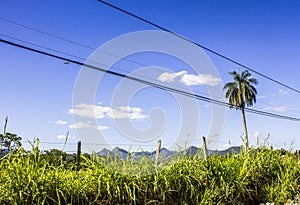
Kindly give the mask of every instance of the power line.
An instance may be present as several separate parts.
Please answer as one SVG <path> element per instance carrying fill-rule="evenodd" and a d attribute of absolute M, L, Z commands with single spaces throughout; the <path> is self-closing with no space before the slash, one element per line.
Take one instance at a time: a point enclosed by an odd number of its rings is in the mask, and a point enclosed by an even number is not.
<path fill-rule="evenodd" d="M 147 146 L 151 147 L 154 146 L 154 147 L 158 145 L 156 144 L 134 144 L 118 143 L 82 143 L 82 145 L 86 145 L 101 146 L 109 145 L 116 146 Z M 38 142 L 41 144 L 56 145 L 64 145 L 64 144 L 72 146 L 71 145 L 75 146 L 79 143 L 71 143 L 55 142 L 43 141 Z M 31 142 L 23 140 L 20 142 L 24 143 L 28 143 L 30 144 Z M 170 144 L 171 146 L 171 143 L 168 143 L 164 145 L 168 145 Z"/>
<path fill-rule="evenodd" d="M 76 42 L 60 36 L 47 32 L 43 31 L 39 29 L 34 28 L 11 20 L 0 17 L 0 20 L 2 20 L 18 26 L 34 31 L 51 37 L 79 46 L 86 48 L 90 50 L 103 53 L 110 56 L 115 57 L 123 61 L 125 61 L 133 63 L 140 66 L 147 67 L 147 65 L 131 60 L 127 58 L 121 58 L 121 57 L 111 53 L 104 51 L 100 50 L 100 51 L 95 48 L 85 44 Z"/>
<path fill-rule="evenodd" d="M 84 44 L 78 43 L 74 41 L 70 40 L 66 38 L 64 38 L 60 36 L 43 31 L 26 25 L 13 21 L 10 20 L 5 18 L 0 17 L 1 20 L 8 22 L 12 24 L 18 25 L 18 26 L 26 28 L 30 30 L 32 30 L 36 32 L 41 33 L 48 36 L 62 40 L 79 46 L 84 47 L 91 50 L 95 50 L 95 48 L 89 46 Z"/>
<path fill-rule="evenodd" d="M 18 41 L 34 46 L 45 49 L 51 51 L 61 54 L 69 56 L 75 58 L 83 60 L 85 60 L 85 58 L 77 56 L 64 52 L 58 51 L 58 50 L 47 47 L 37 44 L 27 41 L 17 38 L 3 34 L 0 33 L 0 37 L 1 36 L 14 40 Z M 96 62 L 90 61 L 91 62 L 95 63 Z M 104 65 L 103 63 L 102 65 Z"/>
<path fill-rule="evenodd" d="M 141 144 L 123 143 L 82 143 L 82 145 L 87 146 L 91 145 L 96 146 L 131 146 L 148 147 L 154 147 L 154 149 L 157 145 L 156 143 L 154 144 Z M 63 144 L 70 146 L 75 146 L 79 143 L 71 143 L 55 142 L 43 141 L 38 142 L 41 144 L 54 145 L 65 145 Z M 224 144 L 229 143 L 224 141 L 219 140 L 215 140 L 210 142 L 216 142 L 219 144 Z M 175 142 L 173 143 L 163 143 L 164 146 L 168 146 L 176 144 L 175 143 Z M 203 140 L 201 139 L 196 139 L 192 141 L 194 142 L 193 143 L 197 142 L 201 142 Z M 23 140 L 20 142 L 30 144 L 31 142 L 27 140 Z M 187 141 L 175 141 L 178 143 L 184 143 Z"/>
<path fill-rule="evenodd" d="M 97 48 L 92 47 L 85 44 L 79 43 L 60 36 L 31 27 L 11 20 L 0 17 L 0 20 L 2 20 L 15 25 L 34 31 L 63 41 L 79 46 L 86 48 L 93 51 L 103 53 L 110 56 L 118 58 L 120 61 L 124 61 L 128 62 L 144 67 L 148 67 L 148 65 L 129 59 L 125 57 L 121 57 L 117 55 L 101 50 L 97 50 Z M 78 59 L 85 60 L 84 58 L 63 52 L 62 52 L 49 48 L 33 43 L 19 39 L 17 38 L 2 34 L 0 34 L 1 35 L 8 38 L 26 43 L 32 45 L 45 49 L 56 52 L 62 54 L 77 58 Z M 190 90 L 182 86 L 177 85 L 173 85 L 173 86 L 187 90 Z M 127 72 L 123 70 L 112 66 L 109 67 L 124 72 Z M 134 74 L 134 75 L 150 79 L 150 78 L 136 74 Z M 89 61 L 97 64 L 106 66 L 108 65 L 106 65 L 91 61 Z M 203 95 L 210 96 L 206 94 L 201 92 L 196 92 Z M 160 71 L 162 70 L 155 68 L 152 67 L 152 69 Z M 164 82 L 165 84 L 169 84 L 170 83 Z M 211 87 L 214 89 L 216 88 Z M 156 78 L 155 81 L 157 81 Z"/>
<path fill-rule="evenodd" d="M 51 51 L 61 54 L 71 57 L 86 61 L 86 60 L 85 58 L 77 56 L 64 52 L 58 51 L 58 50 L 47 47 L 34 43 L 17 38 L 3 34 L 0 33 L 0 37 L 1 36 L 24 43 L 37 47 Z M 133 75 L 158 82 L 160 82 L 156 79 L 153 79 L 146 76 L 141 75 L 134 73 Z M 87 62 L 93 63 L 101 66 L 105 66 L 108 67 L 108 65 L 101 63 L 89 60 L 87 60 Z M 116 70 L 121 71 L 127 74 L 128 74 L 128 72 L 115 66 L 110 66 L 110 68 L 112 68 Z M 172 85 L 175 87 L 180 88 L 186 90 L 191 90 L 182 86 L 176 85 Z M 196 93 L 200 93 L 198 94 L 205 95 L 211 97 L 210 95 L 197 91 L 193 91 Z M 162 82 L 165 84 L 170 85 L 170 83 L 166 82 Z M 157 69 L 155 70 L 159 70 L 159 71 L 161 70 Z M 143 66 L 147 67 L 146 65 Z M 217 96 L 212 96 L 215 97 Z M 142 63 L 141 65 L 143 65 Z"/>
<path fill-rule="evenodd" d="M 98 0 L 99 2 L 104 4 L 117 10 L 131 16 L 140 20 L 157 28 L 178 37 L 195 45 L 213 54 L 222 58 L 239 66 L 251 71 L 256 74 L 271 81 L 280 85 L 284 87 L 300 94 L 300 90 L 297 89 L 285 84 L 278 81 L 273 78 L 269 77 L 268 76 L 250 68 L 243 64 L 238 62 L 237 61 L 211 49 L 198 43 L 180 35 L 172 31 L 150 21 L 136 15 L 118 7 L 106 2 L 102 0 Z"/>
<path fill-rule="evenodd" d="M 128 59 L 126 57 L 122 58 L 114 54 L 105 51 L 97 50 L 97 49 L 87 45 L 73 41 L 57 35 L 37 29 L 11 20 L 0 17 L 0 20 L 2 20 L 21 27 L 49 36 L 63 41 L 76 45 L 92 50 L 96 50 L 96 52 L 100 52 L 117 58 L 121 58 L 120 60 L 130 62 L 144 67 L 148 66 L 139 62 Z M 59 51 L 54 49 L 30 42 L 23 40 L 10 36 L 2 34 L 0 34 L 2 36 L 25 43 L 31 45 L 51 51 L 72 57 L 82 60 L 86 60 L 85 58 L 77 56 L 64 52 Z M 134 75 L 158 82 L 158 80 L 156 79 L 152 79 L 148 77 L 137 74 L 134 74 Z M 209 95 L 205 93 L 197 91 L 193 91 L 193 92 L 198 93 L 202 95 L 206 95 L 206 96 L 218 98 L 219 97 Z M 127 71 L 121 69 L 114 66 L 109 67 L 126 73 Z M 88 60 L 88 62 L 89 62 L 104 66 L 109 66 L 102 63 L 100 63 Z M 190 90 L 182 86 L 176 85 L 172 85 L 172 86 L 186 90 Z M 272 106 L 268 103 L 266 103 L 262 101 L 258 101 L 261 103 L 270 106 Z M 296 111 L 297 110 L 292 110 L 293 112 L 300 113 L 300 112 Z M 164 83 L 164 84 L 171 85 L 169 83 L 165 82 Z M 155 68 L 154 68 L 152 69 L 159 70 Z"/>
<path fill-rule="evenodd" d="M 38 142 L 41 144 L 50 144 L 57 145 L 61 145 L 66 144 L 62 142 L 53 142 L 43 141 Z M 20 142 L 24 143 L 28 143 L 31 144 L 31 142 L 26 140 L 27 141 L 23 140 Z M 77 143 L 66 143 L 67 146 L 68 145 L 77 145 Z"/>
<path fill-rule="evenodd" d="M 120 61 L 124 61 L 128 62 L 144 67 L 148 67 L 148 65 L 129 59 L 126 57 L 121 57 L 112 53 L 95 48 L 85 44 L 76 42 L 60 36 L 31 27 L 11 20 L 0 17 L 0 20 L 2 20 L 15 25 L 34 31 L 63 41 L 79 46 L 89 49 L 93 51 L 98 52 L 114 57 L 118 58 Z M 73 57 L 83 60 L 85 60 L 84 58 L 63 52 L 62 52 L 33 43 L 27 41 L 21 40 L 17 38 L 2 34 L 0 34 L 1 35 L 11 39 L 16 40 L 45 49 Z M 176 85 L 172 85 L 181 89 L 190 90 L 182 86 Z M 127 72 L 123 70 L 112 66 L 109 67 L 124 72 Z M 149 78 L 141 75 L 135 74 L 134 75 L 149 79 L 151 78 Z M 198 91 L 195 93 L 197 93 L 208 96 L 210 96 L 206 94 Z M 106 65 L 91 61 L 89 61 L 97 64 L 106 66 L 108 65 Z M 154 68 L 152 67 L 151 69 L 159 71 L 161 71 L 160 69 Z M 167 81 L 163 83 L 166 84 L 170 85 Z M 154 79 L 157 83 L 159 81 L 155 79 Z M 217 88 L 211 87 L 212 89 L 216 89 Z M 215 97 L 217 96 L 212 96 Z"/>
<path fill-rule="evenodd" d="M 158 25 L 138 16 L 122 9 L 113 5 L 108 3 L 101 0 L 97 0 L 111 7 L 145 22 L 164 31 L 168 32 L 176 36 L 196 45 L 222 58 L 249 70 L 263 77 L 284 87 L 294 91 L 298 93 L 300 93 L 300 91 L 276 80 L 250 68 L 236 61 L 217 52 L 202 45 L 184 37 Z M 120 57 L 111 53 L 103 51 L 99 51 L 92 47 L 85 44 L 79 43 L 60 36 L 31 27 L 11 20 L 0 17 L 0 20 L 2 20 L 21 27 L 49 36 L 66 42 L 86 48 L 94 51 L 99 52 L 118 58 L 120 58 Z M 129 59 L 127 58 L 123 58 L 120 60 L 130 62 L 141 66 L 145 66 L 146 68 L 146 65 Z"/>
<path fill-rule="evenodd" d="M 51 51 L 61 54 L 76 58 L 82 60 L 86 60 L 86 59 L 82 57 L 76 56 L 75 55 L 64 52 L 58 51 L 58 50 L 47 47 L 34 43 L 17 38 L 11 36 L 5 35 L 0 33 L 0 37 L 1 36 L 14 40 L 18 41 L 34 46 L 45 49 Z M 88 62 L 89 62 L 104 66 L 109 66 L 102 63 L 100 63 L 88 60 Z M 136 74 L 134 74 L 134 75 L 145 78 L 151 80 L 153 80 L 157 81 L 156 79 L 152 79 L 148 77 Z M 121 69 L 114 66 L 109 67 L 123 72 L 127 72 L 126 71 Z M 215 96 L 211 96 L 201 92 L 195 92 L 197 93 L 211 97 L 217 97 Z M 258 101 L 261 103 L 266 105 L 271 106 L 270 103 L 262 102 L 264 101 Z M 173 85 L 173 86 L 187 90 L 189 90 L 181 86 Z M 300 113 L 296 110 L 292 110 L 293 112 Z M 163 83 L 166 84 L 170 85 L 169 83 L 165 82 Z"/>
<path fill-rule="evenodd" d="M 260 103 L 265 105 L 269 107 L 267 107 L 266 111 L 267 109 L 271 110 L 273 109 L 271 108 L 276 108 L 276 107 L 281 105 L 276 105 L 278 106 L 271 104 L 273 103 L 268 103 L 264 101 L 260 100 L 258 102 L 257 100 L 256 106 L 257 108 L 257 103 Z M 292 108 L 282 107 L 287 109 L 285 110 L 291 112 L 295 113 L 300 114 L 300 111 L 297 110 Z M 261 107 L 263 109 L 260 105 L 259 107 Z"/>
<path fill-rule="evenodd" d="M 138 65 L 145 67 L 147 67 L 147 65 L 141 63 L 127 58 L 125 57 L 121 58 L 121 57 L 111 53 L 105 51 L 99 50 L 95 48 L 82 43 L 79 43 L 60 36 L 31 27 L 27 25 L 4 18 L 0 17 L 0 20 L 2 20 L 15 25 L 34 31 L 54 38 L 73 44 L 79 46 L 98 52 L 104 53 L 104 54 L 118 58 L 122 61 L 126 61 Z M 2 34 L 0 34 L 1 35 L 8 38 L 22 42 L 39 47 L 45 49 L 59 53 L 65 55 L 77 58 L 78 59 L 85 60 L 85 58 L 80 57 L 67 53 L 63 52 L 33 43 L 19 39 L 17 38 Z M 134 75 L 148 79 L 157 81 L 158 83 L 158 80 L 154 79 L 150 79 L 149 77 L 141 76 L 143 75 L 134 74 Z M 110 66 L 110 67 L 123 72 L 127 72 L 123 70 L 114 66 Z M 182 86 L 176 85 L 172 86 L 177 87 L 186 90 L 190 90 Z M 211 97 L 211 96 L 204 93 L 197 91 L 193 92 L 197 93 Z M 107 65 L 96 62 L 90 61 L 87 62 L 91 62 L 100 65 L 107 66 Z M 166 84 L 170 85 L 169 83 L 165 82 L 163 83 Z M 155 68 L 154 68 L 152 69 L 159 70 Z M 212 96 L 215 97 L 217 96 Z"/>
<path fill-rule="evenodd" d="M 222 106 L 229 107 L 229 103 L 217 100 L 187 92 L 169 87 L 161 85 L 151 82 L 140 79 L 116 72 L 104 69 L 90 65 L 77 61 L 63 57 L 32 48 L 22 45 L 14 43 L 13 42 L 2 39 L 0 39 L 0 42 L 24 49 L 30 51 L 61 60 L 66 61 L 82 66 L 109 74 L 119 77 L 124 78 L 141 83 L 157 88 L 163 90 L 179 94 L 199 100 L 215 104 Z M 254 109 L 246 108 L 245 107 L 245 111 L 251 113 L 274 118 L 300 122 L 300 118 L 298 118 L 282 115 L 277 114 Z"/>

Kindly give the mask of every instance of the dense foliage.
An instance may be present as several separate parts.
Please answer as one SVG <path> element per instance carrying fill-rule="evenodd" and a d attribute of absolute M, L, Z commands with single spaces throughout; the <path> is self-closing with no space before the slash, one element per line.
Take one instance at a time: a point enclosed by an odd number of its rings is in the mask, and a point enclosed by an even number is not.
<path fill-rule="evenodd" d="M 199 156 L 191 157 L 184 157 L 173 164 L 164 168 L 165 164 L 161 164 L 157 167 L 149 166 L 150 169 L 160 170 L 150 175 L 129 175 L 134 170 L 139 170 L 140 167 L 149 165 L 149 159 L 143 159 L 138 162 L 131 160 L 97 159 L 93 156 L 90 160 L 84 157 L 79 170 L 70 161 L 67 167 L 66 162 L 60 156 L 61 161 L 52 160 L 44 155 L 39 154 L 38 149 L 29 154 L 22 151 L 10 154 L 0 159 L 0 204 L 190 204 L 257 204 L 261 202 L 272 202 L 278 204 L 283 204 L 300 192 L 300 169 L 296 155 L 289 152 L 274 151 L 264 148 L 256 150 L 251 150 L 246 154 L 220 156 L 214 155 L 204 162 Z M 108 160 L 110 165 L 122 166 L 123 170 L 128 170 L 128 175 L 119 173 L 102 166 L 101 160 Z"/>
<path fill-rule="evenodd" d="M 2 148 L 7 148 L 8 152 L 10 152 L 16 149 L 21 147 L 22 145 L 21 141 L 22 139 L 21 137 L 16 134 L 12 133 L 6 131 L 8 120 L 8 115 L 5 119 L 4 129 L 3 134 L 0 134 L 0 157 L 3 153 L 1 152 L 3 152 Z"/>

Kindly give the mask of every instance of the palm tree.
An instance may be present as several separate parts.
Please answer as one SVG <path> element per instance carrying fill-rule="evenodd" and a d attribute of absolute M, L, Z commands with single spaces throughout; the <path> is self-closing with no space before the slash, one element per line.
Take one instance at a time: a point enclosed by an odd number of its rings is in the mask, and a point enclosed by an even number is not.
<path fill-rule="evenodd" d="M 247 152 L 248 148 L 248 135 L 246 123 L 245 110 L 245 106 L 249 107 L 253 105 L 256 101 L 256 96 L 257 92 L 255 86 L 252 84 L 258 84 L 258 81 L 252 77 L 252 75 L 247 71 L 249 70 L 246 70 L 241 73 L 237 73 L 236 71 L 230 72 L 228 73 L 233 76 L 234 81 L 233 82 L 229 82 L 225 85 L 223 89 L 227 91 L 226 92 L 225 96 L 229 101 L 229 107 L 232 108 L 234 107 L 242 111 L 242 117 L 244 129 L 244 151 Z"/>

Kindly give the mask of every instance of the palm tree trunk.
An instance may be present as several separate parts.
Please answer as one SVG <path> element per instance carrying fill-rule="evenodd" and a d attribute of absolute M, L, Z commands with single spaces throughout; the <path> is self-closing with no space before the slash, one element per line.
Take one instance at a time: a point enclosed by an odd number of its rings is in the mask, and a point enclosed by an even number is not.
<path fill-rule="evenodd" d="M 244 152 L 246 153 L 248 150 L 248 143 L 249 145 L 248 138 L 248 134 L 247 130 L 246 121 L 244 107 L 242 107 L 242 117 L 244 129 L 244 136 L 245 134 L 244 139 Z"/>

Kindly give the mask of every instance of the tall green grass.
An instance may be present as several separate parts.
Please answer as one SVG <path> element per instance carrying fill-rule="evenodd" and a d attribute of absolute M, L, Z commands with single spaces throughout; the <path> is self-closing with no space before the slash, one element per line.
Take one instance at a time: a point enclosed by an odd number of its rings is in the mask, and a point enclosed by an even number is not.
<path fill-rule="evenodd" d="M 70 163 L 67 167 L 63 161 L 59 165 L 54 165 L 36 150 L 29 154 L 21 150 L 0 159 L 0 204 L 190 204 L 255 204 L 269 202 L 277 204 L 283 204 L 300 192 L 300 167 L 297 162 L 297 157 L 289 152 L 284 153 L 262 148 L 238 155 L 214 156 L 205 161 L 198 156 L 191 157 L 185 156 L 171 164 L 162 163 L 156 168 L 146 157 L 139 161 L 94 158 L 90 159 L 83 157 L 83 161 L 79 170 Z M 114 169 L 122 169 L 122 174 Z M 149 175 L 144 171 L 149 169 Z"/>

